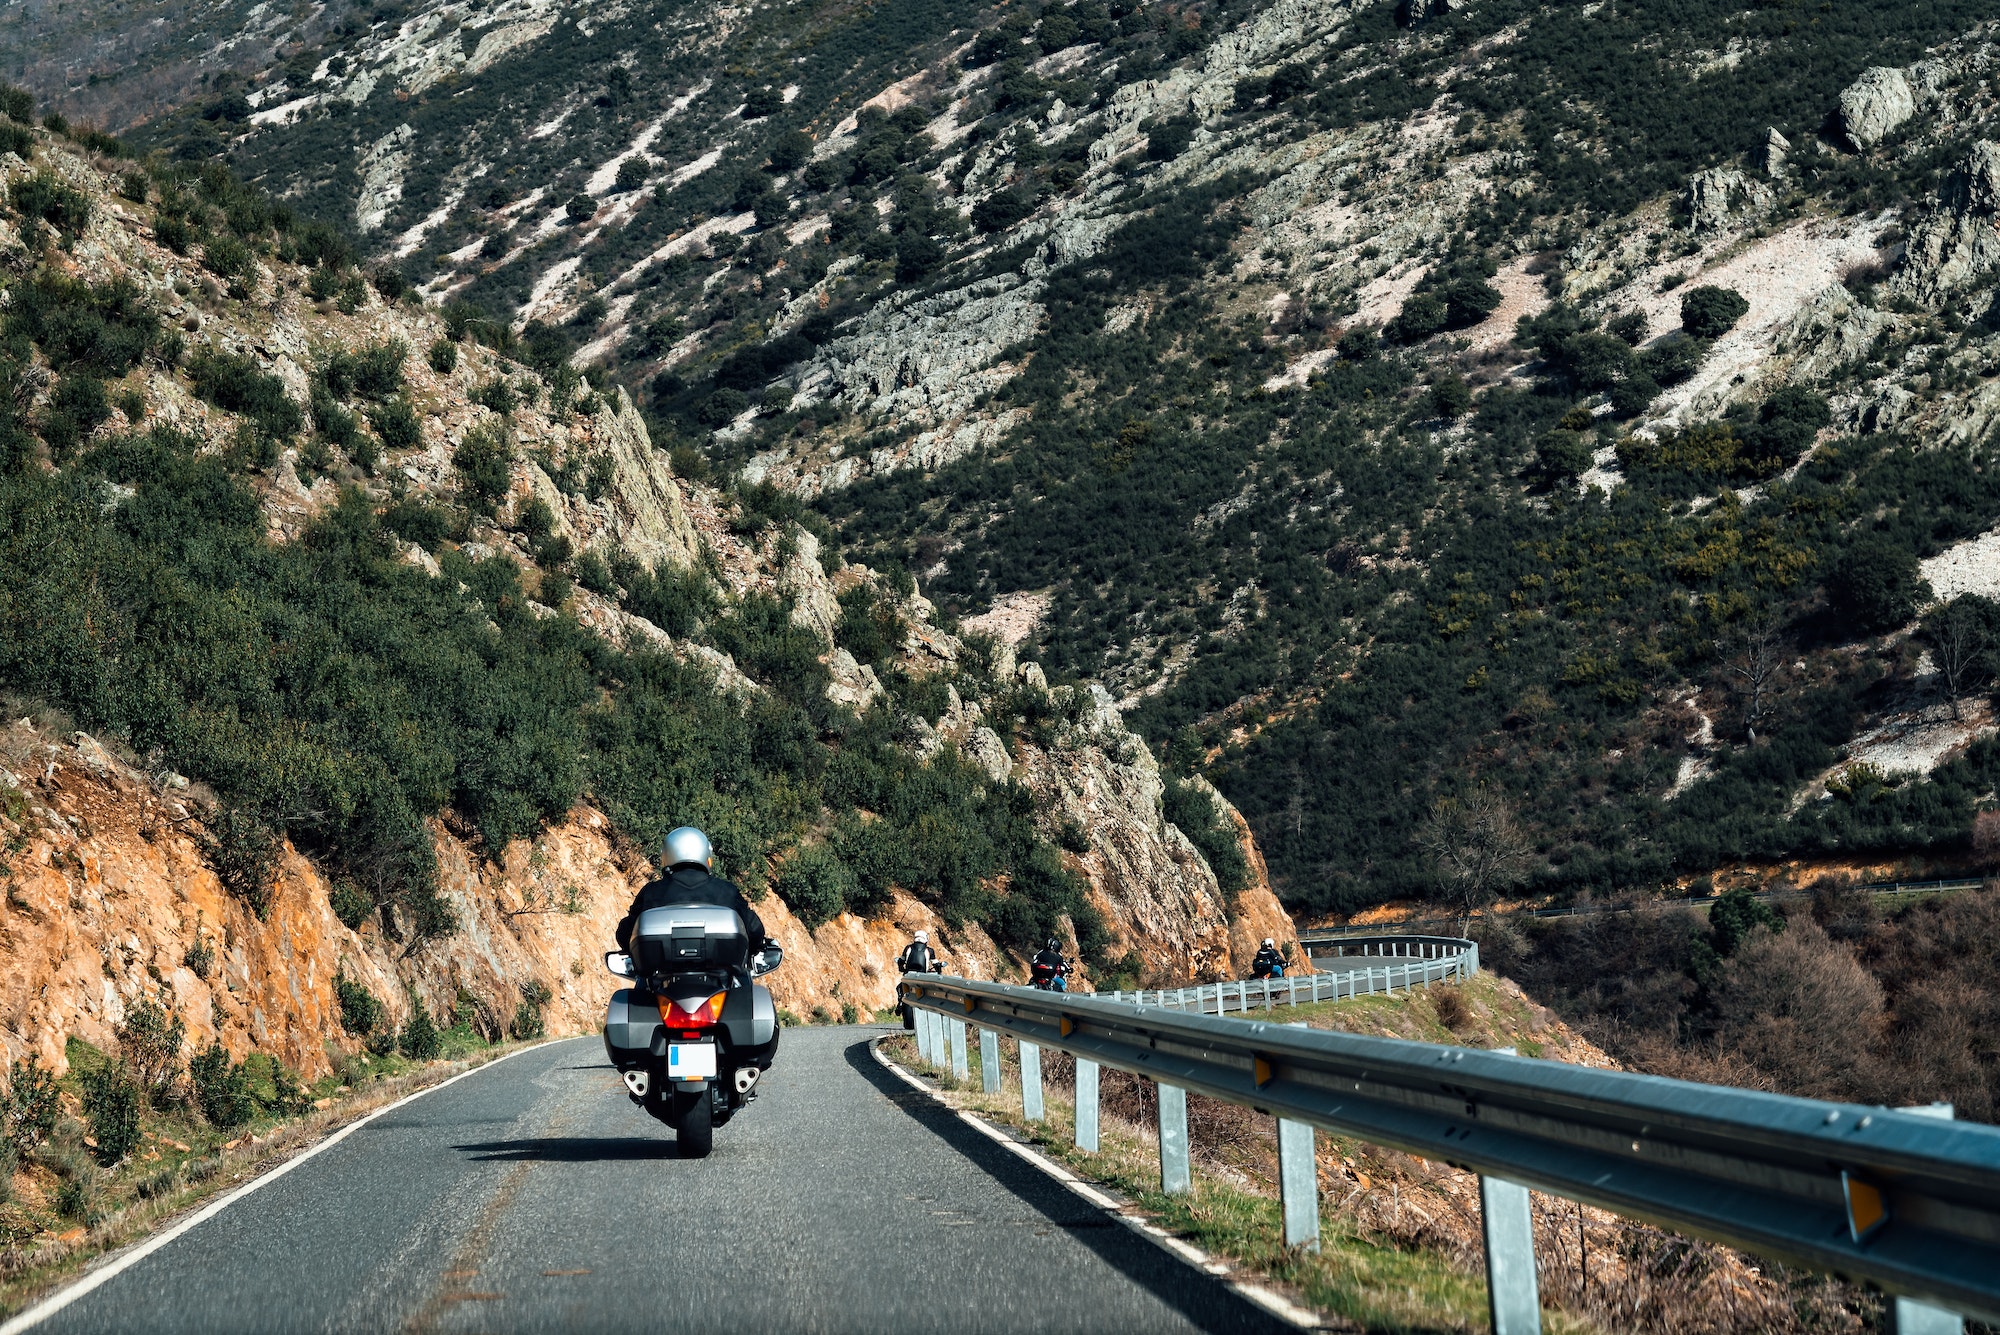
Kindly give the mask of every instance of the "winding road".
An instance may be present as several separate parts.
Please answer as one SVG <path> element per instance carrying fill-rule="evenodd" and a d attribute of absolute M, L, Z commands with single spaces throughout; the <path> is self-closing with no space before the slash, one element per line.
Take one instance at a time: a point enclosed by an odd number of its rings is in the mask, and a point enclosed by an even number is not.
<path fill-rule="evenodd" d="M 1261 1331 L 1290 1329 L 1064 1187 L 882 1068 L 867 1047 L 877 1029 L 790 1029 L 760 1099 L 717 1135 L 712 1158 L 679 1161 L 671 1133 L 629 1104 L 595 1037 L 556 1042 L 489 1066 L 400 1106 L 201 1223 L 32 1327 L 36 1333 L 283 1332 L 770 1331 L 774 1332 Z"/>

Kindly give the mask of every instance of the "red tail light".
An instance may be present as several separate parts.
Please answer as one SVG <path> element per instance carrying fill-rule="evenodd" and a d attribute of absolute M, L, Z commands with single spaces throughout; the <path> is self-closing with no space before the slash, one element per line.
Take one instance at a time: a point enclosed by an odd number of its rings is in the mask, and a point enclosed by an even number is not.
<path fill-rule="evenodd" d="M 727 995 L 727 991 L 716 993 L 704 999 L 684 999 L 674 1002 L 664 997 L 659 998 L 658 1004 L 663 1024 L 670 1030 L 690 1035 L 720 1023 L 720 1017 Z"/>

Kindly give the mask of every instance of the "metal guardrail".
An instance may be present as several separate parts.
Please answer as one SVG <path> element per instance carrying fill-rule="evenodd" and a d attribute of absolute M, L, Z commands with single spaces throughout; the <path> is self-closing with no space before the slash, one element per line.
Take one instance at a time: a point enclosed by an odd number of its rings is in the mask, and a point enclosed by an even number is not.
<path fill-rule="evenodd" d="M 985 1089 L 998 1093 L 1000 1034 L 1019 1039 L 1024 1111 L 1031 1120 L 1043 1116 L 1039 1051 L 1051 1047 L 1078 1058 L 1077 1143 L 1097 1149 L 1097 1072 L 1105 1065 L 1157 1081 L 1163 1190 L 1186 1191 L 1190 1180 L 1184 1092 L 1193 1091 L 1280 1118 L 1280 1171 L 1287 1244 L 1317 1246 L 1318 1218 L 1311 1128 L 1344 1134 L 1481 1174 L 1490 1297 L 1496 1335 L 1540 1330 L 1528 1187 L 1804 1267 L 1867 1282 L 1901 1296 L 1902 1329 L 1956 1329 L 1955 1312 L 2000 1320 L 2000 1127 L 1940 1122 L 1919 1113 L 1791 1097 L 1454 1047 L 1177 1012 L 1167 1008 L 932 975 L 906 977 L 901 996 L 917 1010 L 923 1057 L 967 1075 L 967 1026 L 979 1027 Z"/>
<path fill-rule="evenodd" d="M 1098 998 L 1202 1014 L 1248 1014 L 1255 1010 L 1347 999 L 1360 995 L 1391 994 L 1450 980 L 1471 978 L 1479 969 L 1478 944 L 1461 938 L 1428 936 L 1385 936 L 1361 942 L 1347 941 L 1342 946 L 1365 945 L 1365 953 L 1313 956 L 1315 969 L 1321 969 L 1321 960 L 1369 960 L 1357 967 L 1290 976 L 1283 979 L 1240 980 L 1176 989 L 1145 989 L 1091 994 Z"/>
<path fill-rule="evenodd" d="M 1623 903 L 1589 903 L 1474 914 L 1471 922 L 1520 918 L 1552 918 L 1663 911 L 1671 909 L 1712 907 L 1720 896 L 1698 898 L 1662 898 Z M 1365 936 L 1373 939 L 1392 927 L 1412 928 L 1435 924 L 1458 923 L 1458 918 L 1442 919 L 1415 919 L 1393 924 L 1368 924 L 1307 929 L 1296 938 L 1306 946 Z M 1987 878 L 1965 878 L 1952 880 L 1872 883 L 1855 887 L 1856 892 L 1880 896 L 1894 896 L 1976 890 L 1989 883 Z M 1755 892 L 1749 898 L 1763 903 L 1800 902 L 1812 899 L 1811 891 L 1798 890 Z"/>

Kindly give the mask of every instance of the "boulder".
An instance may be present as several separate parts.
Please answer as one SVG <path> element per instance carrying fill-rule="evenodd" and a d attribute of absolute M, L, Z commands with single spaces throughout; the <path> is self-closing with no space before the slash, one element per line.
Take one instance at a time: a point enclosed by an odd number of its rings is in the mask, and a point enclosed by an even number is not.
<path fill-rule="evenodd" d="M 1843 133 L 1858 151 L 1871 148 L 1916 113 L 1915 95 L 1905 70 L 1872 66 L 1839 95 L 1838 113 Z"/>
<path fill-rule="evenodd" d="M 1788 157 L 1791 147 L 1788 141 L 1776 127 L 1771 127 L 1768 132 L 1765 150 L 1765 173 L 1774 180 L 1783 179 L 1788 173 Z"/>

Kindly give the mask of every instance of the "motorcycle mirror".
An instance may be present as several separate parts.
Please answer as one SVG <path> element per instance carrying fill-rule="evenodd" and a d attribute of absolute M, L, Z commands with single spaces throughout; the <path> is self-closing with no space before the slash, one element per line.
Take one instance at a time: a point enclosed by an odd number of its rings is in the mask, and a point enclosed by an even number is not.
<path fill-rule="evenodd" d="M 773 971 L 782 963 L 783 955 L 782 947 L 774 941 L 767 941 L 764 947 L 750 960 L 749 971 L 752 977 L 760 977 Z"/>
<path fill-rule="evenodd" d="M 613 951 L 605 954 L 605 964 L 608 971 L 616 976 L 627 979 L 635 979 L 637 975 L 633 960 L 627 952 Z"/>

